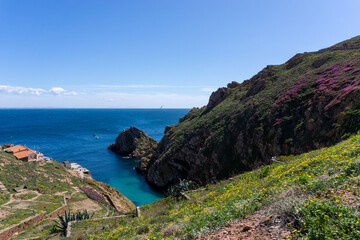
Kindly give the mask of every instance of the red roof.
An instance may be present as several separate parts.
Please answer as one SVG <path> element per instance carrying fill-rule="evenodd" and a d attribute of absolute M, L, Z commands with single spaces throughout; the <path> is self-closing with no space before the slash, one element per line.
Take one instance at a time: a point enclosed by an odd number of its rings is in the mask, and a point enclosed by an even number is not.
<path fill-rule="evenodd" d="M 29 150 L 25 150 L 23 151 L 17 152 L 13 154 L 17 159 L 21 159 L 27 157 L 29 155 L 34 153 L 33 151 Z"/>
<path fill-rule="evenodd" d="M 10 151 L 14 153 L 25 150 L 29 150 L 29 149 L 21 145 L 17 145 L 6 149 L 8 151 Z"/>

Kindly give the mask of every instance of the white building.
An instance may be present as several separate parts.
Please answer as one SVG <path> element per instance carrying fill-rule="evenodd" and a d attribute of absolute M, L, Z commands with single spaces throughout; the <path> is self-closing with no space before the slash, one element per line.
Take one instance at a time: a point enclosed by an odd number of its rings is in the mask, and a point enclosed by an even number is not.
<path fill-rule="evenodd" d="M 66 168 L 74 170 L 81 176 L 79 177 L 86 178 L 91 178 L 91 175 L 89 170 L 76 163 L 71 162 L 67 160 L 65 161 L 62 162 L 62 163 Z"/>

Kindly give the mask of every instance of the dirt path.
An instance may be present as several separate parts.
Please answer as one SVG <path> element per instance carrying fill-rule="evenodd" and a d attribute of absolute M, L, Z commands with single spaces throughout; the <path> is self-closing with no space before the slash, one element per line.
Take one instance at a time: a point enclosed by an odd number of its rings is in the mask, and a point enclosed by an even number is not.
<path fill-rule="evenodd" d="M 286 239 L 287 236 L 290 236 L 290 232 L 287 228 L 287 223 L 282 219 L 278 216 L 270 215 L 263 210 L 260 210 L 249 216 L 244 219 L 238 219 L 224 227 L 214 233 L 196 239 L 229 240 L 238 240 L 242 239 L 251 240 L 271 240 Z"/>
<path fill-rule="evenodd" d="M 112 219 L 119 218 L 130 217 L 127 215 L 118 215 L 116 216 L 103 217 L 90 219 L 93 220 L 99 220 Z"/>
<path fill-rule="evenodd" d="M 4 207 L 8 207 L 6 206 L 14 202 L 30 202 L 35 200 L 42 195 L 39 192 L 35 191 L 26 191 L 26 193 L 34 193 L 38 195 L 30 199 L 18 199 L 14 198 L 14 194 L 11 194 L 10 197 L 9 201 L 2 205 Z"/>
<path fill-rule="evenodd" d="M 10 193 L 1 181 L 0 182 L 0 190 L 2 190 L 5 194 L 9 194 Z"/>

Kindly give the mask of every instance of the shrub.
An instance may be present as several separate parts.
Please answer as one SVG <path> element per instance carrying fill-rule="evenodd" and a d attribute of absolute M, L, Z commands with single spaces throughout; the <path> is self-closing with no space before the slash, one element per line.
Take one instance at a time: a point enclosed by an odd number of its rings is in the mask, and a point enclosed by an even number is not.
<path fill-rule="evenodd" d="M 107 203 L 103 196 L 97 193 L 90 189 L 83 186 L 82 188 L 81 186 L 81 188 L 89 198 L 93 199 L 102 203 L 107 204 Z"/>
<path fill-rule="evenodd" d="M 179 226 L 174 224 L 170 224 L 168 225 L 162 229 L 160 233 L 165 236 L 167 237 L 170 236 L 175 236 L 176 234 L 179 230 Z"/>
<path fill-rule="evenodd" d="M 296 210 L 299 221 L 298 227 L 293 231 L 294 237 L 298 239 L 299 235 L 307 239 L 360 239 L 360 231 L 359 213 L 356 208 L 343 205 L 336 204 L 330 201 L 325 201 L 318 199 L 312 199 L 304 203 L 306 204 Z"/>

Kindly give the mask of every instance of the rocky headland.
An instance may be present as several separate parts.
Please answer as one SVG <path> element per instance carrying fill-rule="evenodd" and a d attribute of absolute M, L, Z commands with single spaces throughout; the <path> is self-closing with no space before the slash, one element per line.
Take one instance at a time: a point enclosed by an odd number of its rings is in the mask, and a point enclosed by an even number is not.
<path fill-rule="evenodd" d="M 135 168 L 138 173 L 144 174 L 148 171 L 149 162 L 156 148 L 158 143 L 152 138 L 147 135 L 144 131 L 132 126 L 131 127 L 123 130 L 121 132 L 116 139 L 114 143 L 109 146 L 108 149 L 122 156 L 134 158 L 139 158 L 139 162 Z"/>
<path fill-rule="evenodd" d="M 238 173 L 250 170 L 270 163 L 273 156 L 300 154 L 312 150 L 333 145 L 353 133 L 359 128 L 360 116 L 360 37 L 356 37 L 326 49 L 298 54 L 282 65 L 270 65 L 266 67 L 250 79 L 245 81 L 240 84 L 235 82 L 212 93 L 207 106 L 193 109 L 176 124 L 165 129 L 165 135 L 151 154 L 140 156 L 147 161 L 141 161 L 141 173 L 146 174 L 146 181 L 151 185 L 161 189 L 177 183 L 181 179 L 193 180 L 200 184 L 212 183 Z M 124 152 L 131 155 L 131 151 Z"/>
<path fill-rule="evenodd" d="M 109 146 L 108 149 L 120 155 L 135 158 L 140 158 L 146 155 L 149 151 L 157 147 L 157 142 L 152 138 L 148 136 L 145 132 L 135 127 L 131 126 L 132 127 L 122 130 L 116 139 L 114 143 Z"/>

